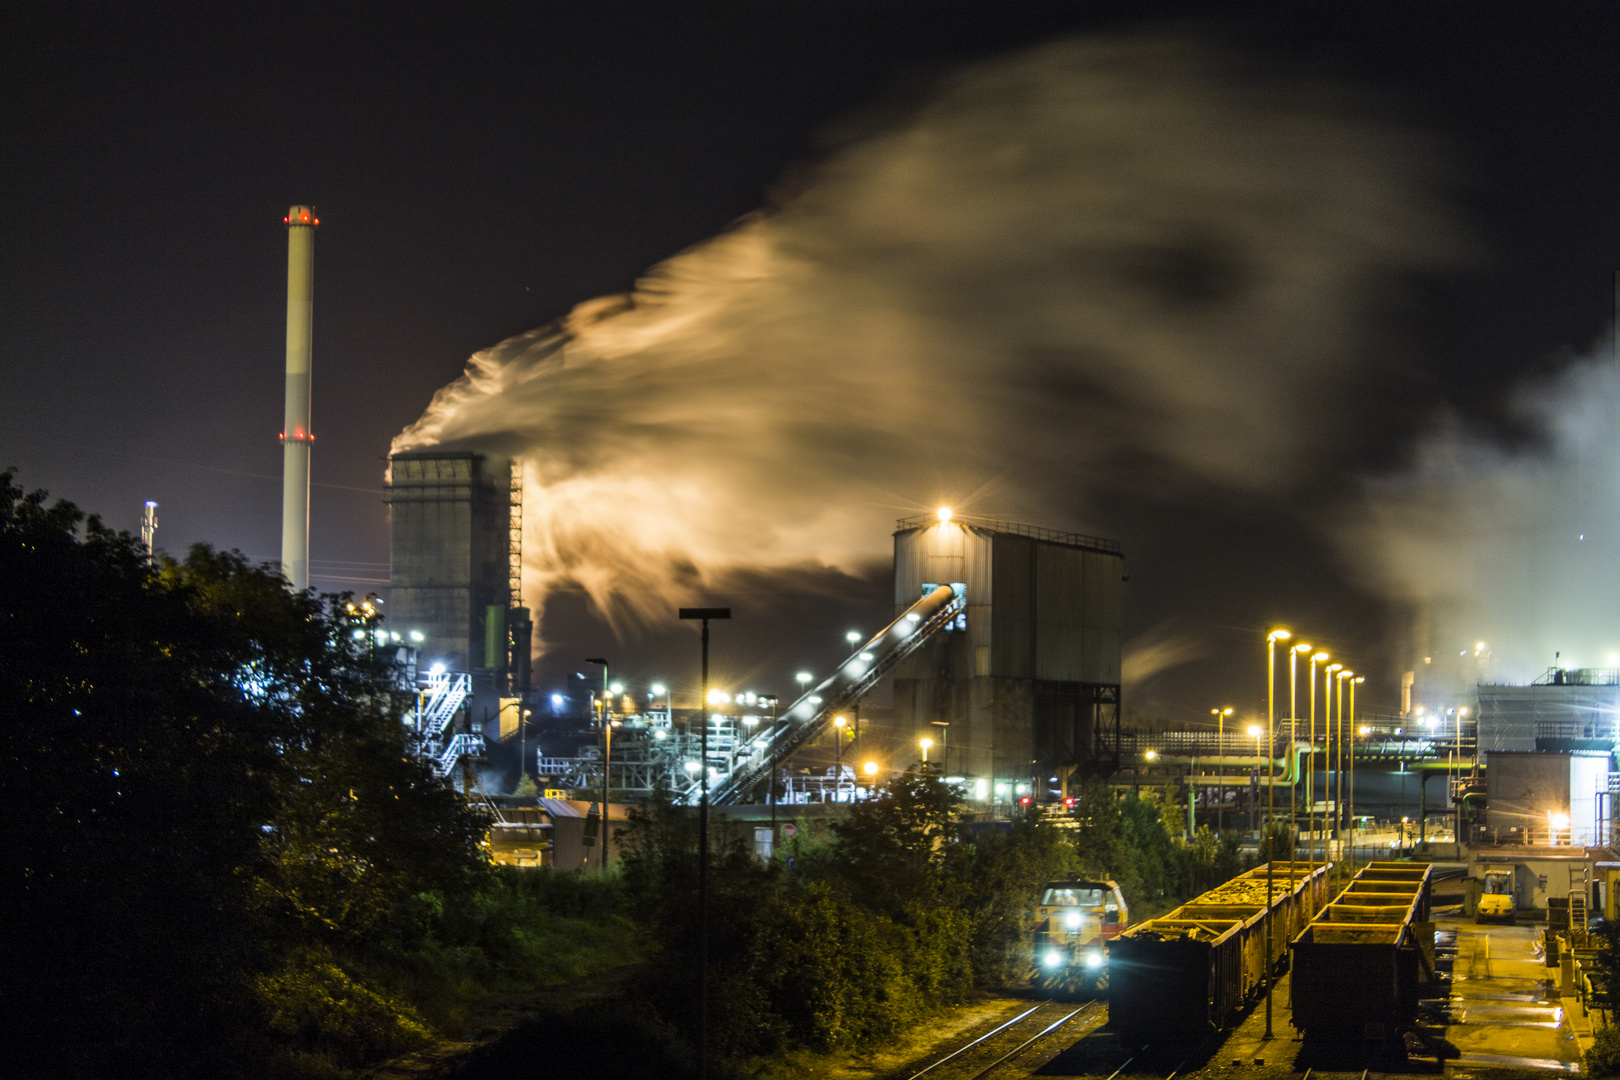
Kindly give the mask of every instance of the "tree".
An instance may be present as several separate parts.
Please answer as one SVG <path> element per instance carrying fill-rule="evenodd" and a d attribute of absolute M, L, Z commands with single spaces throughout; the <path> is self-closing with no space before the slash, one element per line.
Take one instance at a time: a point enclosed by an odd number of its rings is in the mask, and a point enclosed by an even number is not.
<path fill-rule="evenodd" d="M 357 950 L 389 932 L 414 894 L 426 888 L 456 889 L 479 874 L 481 822 L 408 751 L 399 717 L 403 702 L 384 663 L 360 645 L 342 605 L 291 592 L 273 571 L 203 547 L 154 571 L 137 542 L 41 492 L 25 493 L 0 472 L 0 901 L 8 927 L 27 928 L 7 957 L 3 984 L 9 1000 L 32 1002 L 29 1036 L 14 1047 L 14 1066 L 29 1075 L 147 1072 L 219 1076 L 253 1069 L 240 1055 L 243 1040 L 269 1031 L 256 989 L 261 979 L 283 977 L 300 948 Z"/>

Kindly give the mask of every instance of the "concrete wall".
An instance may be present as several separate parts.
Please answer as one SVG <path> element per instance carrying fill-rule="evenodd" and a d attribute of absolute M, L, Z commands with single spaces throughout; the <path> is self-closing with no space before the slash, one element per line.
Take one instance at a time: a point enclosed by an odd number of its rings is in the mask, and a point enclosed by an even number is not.
<path fill-rule="evenodd" d="M 1505 840 L 1511 835 L 1527 835 L 1536 842 L 1546 844 L 1549 828 L 1548 813 L 1568 813 L 1570 790 L 1570 759 L 1568 755 L 1496 751 L 1487 754 L 1487 826 L 1493 835 Z"/>

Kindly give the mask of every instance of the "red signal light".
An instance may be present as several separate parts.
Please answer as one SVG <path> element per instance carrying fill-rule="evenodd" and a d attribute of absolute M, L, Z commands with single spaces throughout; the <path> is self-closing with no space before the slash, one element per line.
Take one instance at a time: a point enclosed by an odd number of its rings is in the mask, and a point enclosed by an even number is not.
<path fill-rule="evenodd" d="M 1021 798 L 1020 805 L 1027 806 L 1031 804 L 1032 800 L 1030 796 L 1026 796 Z"/>

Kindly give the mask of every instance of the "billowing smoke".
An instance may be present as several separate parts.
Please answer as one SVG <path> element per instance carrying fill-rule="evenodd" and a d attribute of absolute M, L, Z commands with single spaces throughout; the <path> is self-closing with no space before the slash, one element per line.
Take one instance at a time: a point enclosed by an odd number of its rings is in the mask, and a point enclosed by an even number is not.
<path fill-rule="evenodd" d="M 1105 490 L 1162 482 L 1165 490 L 1280 491 L 1295 481 L 1342 431 L 1331 391 L 1358 375 L 1375 282 L 1447 259 L 1453 242 L 1417 189 L 1422 159 L 1402 137 L 1358 119 L 1321 88 L 1258 76 L 1224 53 L 1182 37 L 1062 41 L 956 72 L 904 118 L 829 155 L 794 195 L 653 269 L 632 294 L 584 303 L 559 322 L 482 351 L 393 444 L 396 451 L 436 444 L 520 455 L 527 465 L 526 593 L 536 601 L 561 581 L 579 582 L 614 619 L 635 623 L 738 571 L 816 564 L 856 571 L 888 556 L 893 518 L 948 502 L 960 510 L 1086 529 L 1089 501 Z"/>
<path fill-rule="evenodd" d="M 1607 347 L 1551 378 L 1521 387 L 1510 401 L 1526 436 L 1519 445 L 1505 445 L 1499 434 L 1470 429 L 1448 417 L 1421 444 L 1412 470 L 1369 483 L 1367 501 L 1345 520 L 1346 550 L 1373 586 L 1402 602 L 1415 621 L 1408 662 L 1431 677 L 1439 690 L 1463 690 L 1477 679 L 1523 683 L 1557 662 L 1566 667 L 1620 667 L 1620 448 L 1616 420 L 1620 410 L 1620 377 Z"/>

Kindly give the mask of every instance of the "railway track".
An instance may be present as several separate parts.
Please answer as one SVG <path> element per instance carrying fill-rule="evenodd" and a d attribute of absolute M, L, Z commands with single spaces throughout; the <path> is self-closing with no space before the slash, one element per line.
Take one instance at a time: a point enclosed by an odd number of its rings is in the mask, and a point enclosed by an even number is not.
<path fill-rule="evenodd" d="M 1093 1015 L 1102 1002 L 1094 1000 L 1075 1006 L 1047 1001 L 1028 1009 L 990 1031 L 967 1042 L 911 1075 L 907 1080 L 981 1080 L 1077 1018 Z"/>

